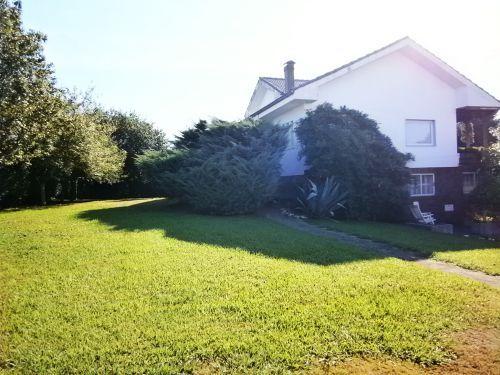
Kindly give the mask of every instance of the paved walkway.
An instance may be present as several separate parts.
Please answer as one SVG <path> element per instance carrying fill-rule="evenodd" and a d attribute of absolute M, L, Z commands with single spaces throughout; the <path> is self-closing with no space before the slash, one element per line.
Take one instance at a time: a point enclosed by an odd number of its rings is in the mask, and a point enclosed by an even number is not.
<path fill-rule="evenodd" d="M 468 270 L 450 263 L 440 261 L 427 258 L 417 253 L 401 249 L 401 248 L 367 239 L 360 238 L 356 236 L 342 232 L 325 229 L 315 226 L 297 218 L 286 216 L 277 211 L 268 211 L 265 216 L 275 221 L 292 228 L 322 237 L 333 238 L 341 242 L 353 245 L 369 251 L 378 253 L 387 257 L 393 257 L 408 261 L 412 261 L 422 265 L 428 268 L 435 269 L 450 273 L 456 274 L 485 283 L 496 288 L 500 288 L 500 276 L 496 276 L 488 275 L 480 271 Z"/>

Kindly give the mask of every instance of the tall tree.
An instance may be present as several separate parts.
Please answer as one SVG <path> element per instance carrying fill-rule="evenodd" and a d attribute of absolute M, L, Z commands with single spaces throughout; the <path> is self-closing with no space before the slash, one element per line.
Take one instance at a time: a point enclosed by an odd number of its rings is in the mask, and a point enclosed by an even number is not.
<path fill-rule="evenodd" d="M 11 5 L 7 0 L 0 0 L 0 151 L 0 166 L 20 164 L 29 165 L 33 158 L 44 156 L 50 153 L 53 147 L 55 140 L 51 119 L 59 111 L 58 102 L 53 96 L 58 92 L 54 85 L 53 73 L 50 65 L 46 63 L 43 53 L 43 43 L 46 37 L 40 33 L 31 31 L 27 32 L 22 29 L 20 5 Z"/>
<path fill-rule="evenodd" d="M 51 180 L 77 176 L 102 181 L 115 181 L 121 173 L 124 155 L 113 142 L 110 137 L 113 128 L 98 121 L 98 117 L 63 91 L 56 88 L 52 68 L 46 63 L 43 53 L 43 43 L 46 39 L 42 34 L 31 31 L 27 32 L 22 28 L 20 2 L 11 5 L 7 0 L 0 0 L 0 170 L 2 175 L 8 174 L 9 179 L 22 176 L 24 181 L 26 175 L 39 186 L 40 200 L 41 204 L 46 204 L 46 185 Z"/>
<path fill-rule="evenodd" d="M 160 130 L 155 128 L 152 124 L 142 119 L 137 115 L 133 113 L 128 113 L 115 110 L 106 111 L 100 110 L 98 113 L 101 123 L 112 127 L 111 137 L 120 149 L 124 151 L 126 156 L 124 166 L 123 176 L 120 183 L 111 185 L 93 184 L 87 184 L 86 188 L 88 196 L 98 196 L 102 194 L 106 196 L 134 196 L 147 194 L 150 190 L 145 186 L 140 177 L 135 161 L 138 156 L 148 151 L 156 151 L 160 152 L 167 149 L 167 142 L 165 134 Z"/>
<path fill-rule="evenodd" d="M 60 126 L 62 131 L 57 146 L 57 154 L 62 163 L 60 170 L 72 184 L 72 196 L 76 200 L 78 191 L 78 180 L 83 179 L 100 182 L 117 182 L 122 176 L 126 153 L 113 141 L 112 134 L 116 130 L 114 126 L 102 120 L 99 110 L 92 106 L 88 100 L 78 101 L 74 95 L 67 99 L 67 105 Z"/>
<path fill-rule="evenodd" d="M 17 171 L 30 169 L 39 170 L 39 177 L 48 175 L 41 160 L 49 158 L 53 152 L 57 141 L 58 133 L 53 120 L 59 113 L 61 102 L 58 97 L 58 91 L 55 87 L 53 73 L 50 65 L 46 63 L 43 53 L 43 43 L 46 38 L 40 33 L 31 31 L 27 32 L 23 30 L 21 22 L 21 11 L 19 1 L 12 5 L 6 0 L 0 0 L 0 154 L 0 168 Z M 42 180 L 40 184 L 41 202 L 45 203 L 45 184 Z"/>
<path fill-rule="evenodd" d="M 166 149 L 167 145 L 167 141 L 165 135 L 161 130 L 157 129 L 150 123 L 142 119 L 134 113 L 128 113 L 112 110 L 101 114 L 103 122 L 111 124 L 115 129 L 112 133 L 112 137 L 119 147 L 127 153 L 126 168 L 126 172 L 133 165 L 133 161 L 137 155 L 141 154 L 148 150 L 160 151 Z"/>

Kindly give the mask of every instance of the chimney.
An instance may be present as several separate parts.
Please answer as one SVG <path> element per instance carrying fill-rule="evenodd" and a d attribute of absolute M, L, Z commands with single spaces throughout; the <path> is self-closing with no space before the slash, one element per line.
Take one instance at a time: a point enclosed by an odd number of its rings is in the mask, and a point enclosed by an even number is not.
<path fill-rule="evenodd" d="M 294 91 L 294 66 L 295 62 L 291 60 L 287 62 L 286 61 L 284 68 L 285 89 L 286 94 L 290 93 Z"/>

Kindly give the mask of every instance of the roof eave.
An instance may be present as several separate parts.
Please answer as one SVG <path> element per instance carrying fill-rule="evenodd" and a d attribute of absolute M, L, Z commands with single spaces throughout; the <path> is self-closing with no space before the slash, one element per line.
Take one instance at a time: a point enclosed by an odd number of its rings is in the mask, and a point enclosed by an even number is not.
<path fill-rule="evenodd" d="M 285 95 L 281 96 L 263 107 L 248 116 L 249 118 L 253 118 L 264 112 L 285 99 L 293 95 L 293 92 L 292 92 Z"/>

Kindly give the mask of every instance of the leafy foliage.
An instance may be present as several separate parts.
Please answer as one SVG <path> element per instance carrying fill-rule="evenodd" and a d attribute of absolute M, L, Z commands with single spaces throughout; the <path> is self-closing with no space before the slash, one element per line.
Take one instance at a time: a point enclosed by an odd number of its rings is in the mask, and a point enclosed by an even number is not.
<path fill-rule="evenodd" d="M 46 63 L 43 53 L 43 44 L 45 37 L 40 33 L 24 31 L 21 24 L 21 13 L 19 3 L 12 5 L 7 1 L 0 0 L 0 97 L 0 172 L 5 179 L 13 182 L 16 189 L 6 188 L 0 192 L 0 199 L 17 194 L 18 198 L 27 195 L 29 185 L 38 184 L 41 204 L 46 203 L 46 185 L 55 181 L 71 180 L 75 182 L 75 193 L 77 179 L 82 178 L 103 182 L 114 182 L 121 176 L 124 156 L 111 139 L 112 127 L 101 122 L 87 99 L 79 101 L 76 96 L 55 87 L 55 79 L 50 65 Z"/>
<path fill-rule="evenodd" d="M 100 182 L 115 182 L 119 180 L 122 174 L 125 153 L 114 143 L 111 137 L 114 127 L 102 121 L 97 111 L 85 97 L 80 103 L 74 96 L 67 99 L 65 111 L 59 125 L 60 134 L 54 158 L 62 161 L 62 171 L 67 175 L 85 178 Z"/>
<path fill-rule="evenodd" d="M 482 158 L 481 167 L 478 176 L 478 185 L 471 194 L 470 201 L 476 210 L 480 211 L 481 215 L 491 216 L 500 218 L 500 122 L 496 121 L 490 129 L 490 133 L 497 140 L 491 144 L 485 151 Z"/>
<path fill-rule="evenodd" d="M 336 109 L 329 104 L 322 104 L 312 111 L 308 111 L 305 118 L 300 121 L 296 129 L 297 134 L 302 146 L 301 152 L 310 168 L 308 172 L 315 180 L 334 175 L 349 193 L 347 204 L 349 215 L 354 218 L 363 218 L 375 220 L 398 220 L 403 216 L 408 197 L 407 185 L 409 180 L 409 172 L 405 164 L 411 159 L 411 155 L 401 153 L 395 149 L 390 139 L 379 131 L 377 123 L 361 112 L 343 107 Z"/>
<path fill-rule="evenodd" d="M 199 139 L 199 147 L 188 153 L 183 168 L 179 170 L 175 176 L 182 189 L 184 200 L 197 211 L 210 214 L 234 215 L 254 212 L 271 198 L 277 189 L 281 167 L 280 162 L 286 142 L 286 127 L 248 121 L 229 123 L 217 121 L 210 126 Z"/>
<path fill-rule="evenodd" d="M 176 137 L 173 143 L 174 147 L 178 149 L 190 149 L 198 147 L 199 140 L 201 135 L 206 132 L 208 128 L 208 124 L 206 120 L 199 120 L 193 127 L 186 130 L 182 131 L 180 135 Z"/>
<path fill-rule="evenodd" d="M 51 152 L 56 138 L 53 132 L 53 123 L 51 119 L 58 113 L 59 103 L 55 95 L 57 91 L 54 86 L 53 72 L 50 65 L 46 63 L 43 52 L 44 35 L 33 31 L 26 32 L 21 28 L 20 7 L 11 5 L 5 0 L 0 0 L 0 133 L 0 165 L 29 164 L 32 159 L 38 157 L 43 157 Z"/>
<path fill-rule="evenodd" d="M 314 218 L 320 218 L 333 217 L 336 211 L 345 207 L 345 203 L 347 198 L 347 192 L 342 189 L 340 183 L 336 182 L 333 177 L 329 177 L 322 183 L 316 184 L 308 178 L 306 188 L 299 187 L 300 194 L 297 199 L 299 203 L 299 209 L 309 217 Z"/>
<path fill-rule="evenodd" d="M 28 169 L 18 166 L 2 166 L 0 169 L 0 205 L 18 205 L 24 201 L 28 200 L 31 182 Z"/>
<path fill-rule="evenodd" d="M 278 126 L 250 121 L 230 122 L 215 120 L 207 127 L 197 131 L 196 141 L 183 142 L 184 147 L 171 151 L 153 153 L 149 152 L 137 158 L 136 162 L 145 181 L 159 187 L 164 195 L 179 196 L 195 210 L 203 213 L 229 215 L 254 212 L 272 197 L 276 190 L 281 168 L 280 161 L 286 142 L 287 127 Z"/>
<path fill-rule="evenodd" d="M 126 165 L 133 166 L 133 161 L 137 155 L 141 154 L 148 150 L 153 150 L 160 151 L 166 149 L 167 145 L 167 141 L 165 135 L 161 130 L 154 128 L 152 124 L 142 119 L 136 113 L 126 113 L 115 110 L 111 110 L 101 114 L 104 121 L 110 123 L 114 129 L 112 137 L 119 147 L 127 153 L 127 160 Z"/>
<path fill-rule="evenodd" d="M 165 134 L 159 129 L 154 128 L 152 124 L 142 119 L 134 113 L 128 113 L 115 110 L 106 111 L 98 110 L 97 113 L 101 123 L 105 124 L 114 130 L 109 134 L 113 140 L 126 154 L 123 171 L 123 175 L 120 181 L 111 185 L 103 184 L 90 181 L 84 184 L 83 196 L 91 198 L 102 197 L 124 197 L 148 195 L 155 192 L 145 186 L 141 178 L 140 173 L 136 165 L 135 160 L 138 156 L 148 151 L 162 151 L 167 149 L 167 142 Z"/>
<path fill-rule="evenodd" d="M 151 150 L 137 156 L 135 162 L 143 181 L 150 186 L 155 193 L 170 197 L 179 197 L 182 191 L 175 177 L 186 157 L 186 151 L 180 150 L 171 150 L 155 151 Z"/>

